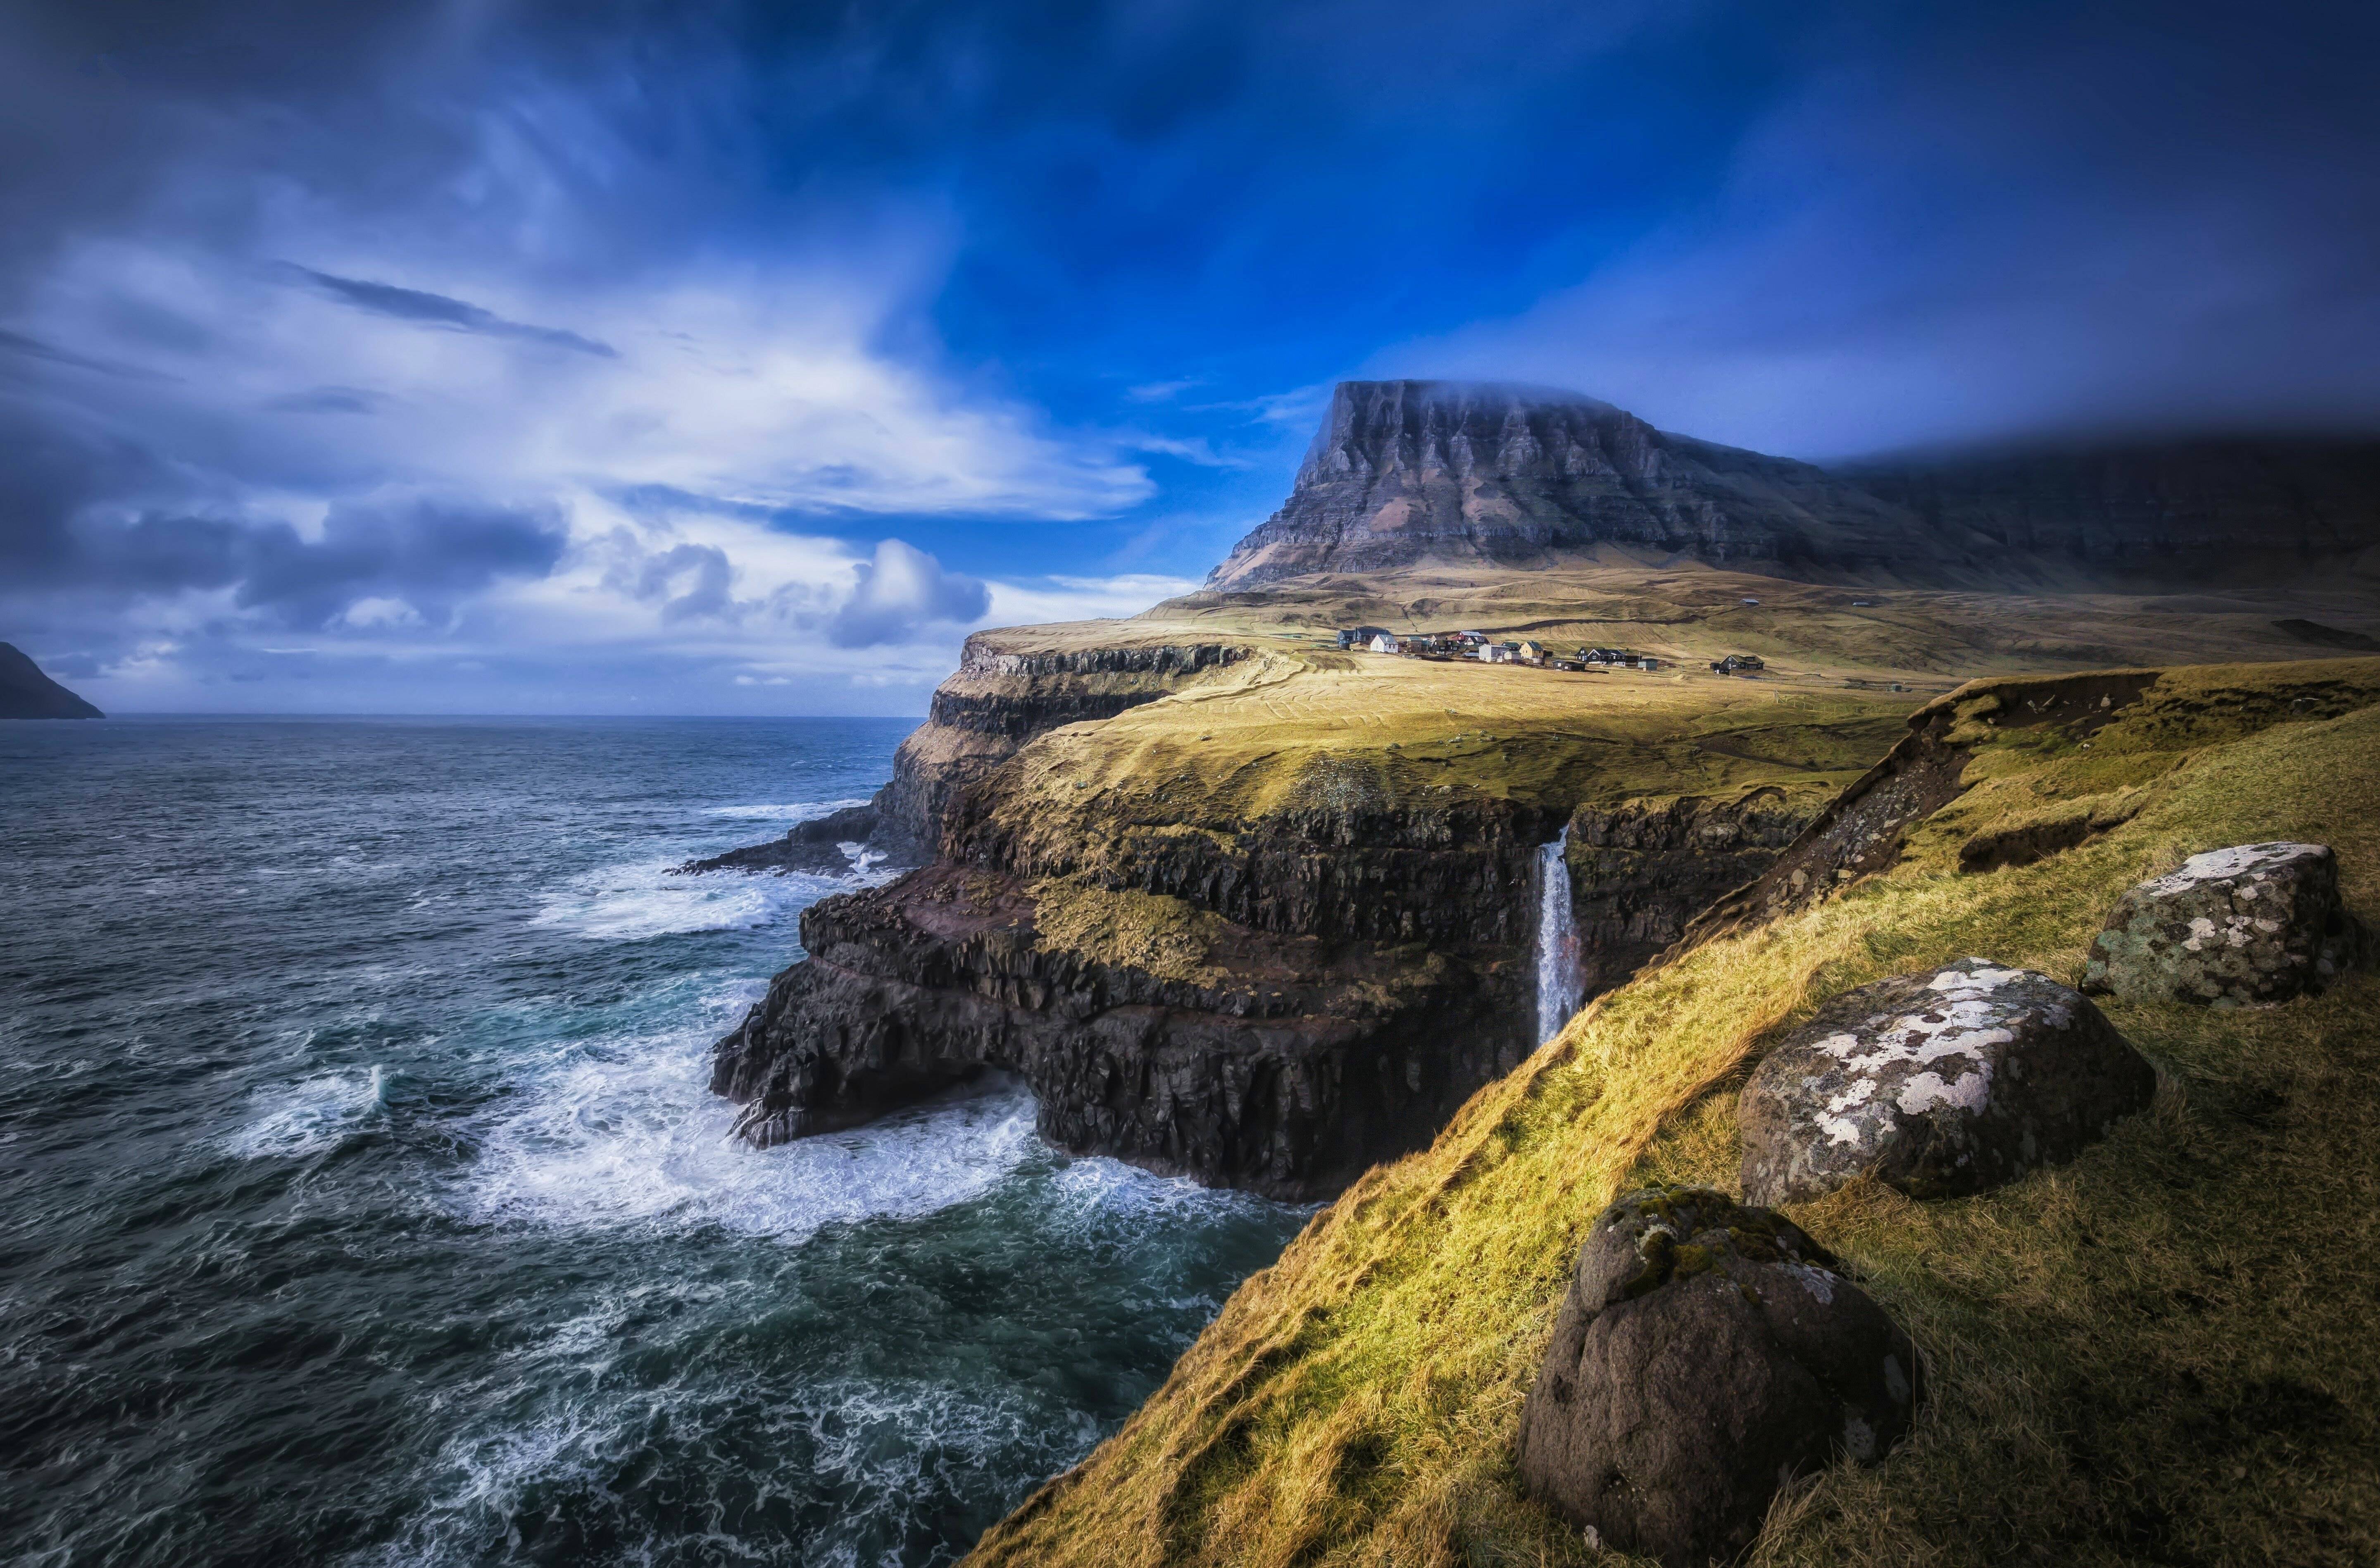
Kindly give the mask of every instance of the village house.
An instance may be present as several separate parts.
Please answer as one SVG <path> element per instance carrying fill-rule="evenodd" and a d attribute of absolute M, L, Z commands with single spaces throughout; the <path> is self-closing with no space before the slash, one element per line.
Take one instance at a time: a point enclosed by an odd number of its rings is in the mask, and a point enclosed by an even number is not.
<path fill-rule="evenodd" d="M 1491 663 L 1513 662 L 1518 653 L 1513 646 L 1507 644 L 1483 643 L 1478 649 L 1476 657 L 1481 661 Z"/>
<path fill-rule="evenodd" d="M 1366 626 L 1340 630 L 1337 635 L 1339 648 L 1342 650 L 1368 647 L 1376 638 L 1389 634 L 1385 628 Z"/>
<path fill-rule="evenodd" d="M 1402 650 L 1400 640 L 1394 634 L 1383 630 L 1377 632 L 1368 644 L 1371 652 L 1382 654 L 1397 654 Z"/>
<path fill-rule="evenodd" d="M 1519 662 L 1533 664 L 1541 664 L 1545 658 L 1545 650 L 1540 644 L 1533 640 L 1524 640 L 1517 646 L 1516 652 Z"/>
<path fill-rule="evenodd" d="M 1719 661 L 1713 662 L 1710 666 L 1713 671 L 1723 675 L 1752 674 L 1765 669 L 1765 662 L 1758 655 L 1745 654 L 1731 654 Z"/>

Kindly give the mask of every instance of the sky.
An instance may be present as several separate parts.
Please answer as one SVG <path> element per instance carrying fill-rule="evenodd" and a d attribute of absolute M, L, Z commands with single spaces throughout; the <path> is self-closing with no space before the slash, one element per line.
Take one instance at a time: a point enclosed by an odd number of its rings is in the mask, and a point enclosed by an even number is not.
<path fill-rule="evenodd" d="M 1354 376 L 1475 377 L 1572 386 L 1682 432 L 1810 459 L 2076 432 L 2380 426 L 2380 10 L 2342 5 L 1768 3 L 909 0 L 845 4 L 16 0 L 0 9 L 0 635 L 109 711 L 914 714 L 981 626 L 1131 613 L 1187 589 L 1281 500 L 1332 383 Z"/>

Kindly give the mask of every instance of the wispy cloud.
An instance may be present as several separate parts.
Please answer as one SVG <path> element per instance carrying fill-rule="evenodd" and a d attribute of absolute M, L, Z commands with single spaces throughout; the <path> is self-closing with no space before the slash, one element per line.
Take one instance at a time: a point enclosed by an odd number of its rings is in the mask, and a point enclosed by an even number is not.
<path fill-rule="evenodd" d="M 480 307 L 447 296 L 373 281 L 338 276 L 292 263 L 284 263 L 285 273 L 354 308 L 395 320 L 560 347 L 613 359 L 618 352 L 609 345 L 571 331 L 512 322 Z"/>

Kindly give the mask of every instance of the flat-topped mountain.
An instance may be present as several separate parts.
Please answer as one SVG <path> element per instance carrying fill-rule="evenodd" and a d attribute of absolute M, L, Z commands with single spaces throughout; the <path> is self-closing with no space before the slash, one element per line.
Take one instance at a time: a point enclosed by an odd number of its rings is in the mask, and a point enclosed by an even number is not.
<path fill-rule="evenodd" d="M 10 644 L 0 641 L 0 719 L 80 719 L 103 717 L 102 711 L 47 676 L 30 658 Z"/>
<path fill-rule="evenodd" d="M 2380 544 L 2380 441 L 2223 439 L 1890 461 L 1831 469 L 1662 432 L 1625 410 L 1572 392 L 1500 383 L 1397 381 L 1341 383 L 1285 504 L 1234 548 L 1208 581 L 1209 590 L 1243 590 L 1292 576 L 1381 571 L 1435 560 L 1530 568 L 1617 549 L 1658 559 L 1691 559 L 1806 580 L 1888 580 L 1943 587 L 2130 578 L 2284 577 L 2346 565 Z"/>

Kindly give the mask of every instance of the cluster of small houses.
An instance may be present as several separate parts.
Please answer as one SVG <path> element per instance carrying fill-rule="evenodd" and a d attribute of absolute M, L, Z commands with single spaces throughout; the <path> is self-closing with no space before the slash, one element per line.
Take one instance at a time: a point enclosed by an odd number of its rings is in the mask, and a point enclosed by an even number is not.
<path fill-rule="evenodd" d="M 1377 653 L 1431 659 L 1472 659 L 1489 663 L 1513 663 L 1572 671 L 1594 668 L 1621 668 L 1652 671 L 1668 667 L 1670 662 L 1629 650 L 1581 646 L 1572 655 L 1562 655 L 1534 640 L 1494 641 L 1479 631 L 1402 635 L 1375 626 L 1341 629 L 1336 636 L 1341 650 L 1366 650 Z M 1710 664 L 1712 671 L 1726 675 L 1757 673 L 1766 666 L 1757 655 L 1733 654 Z"/>

